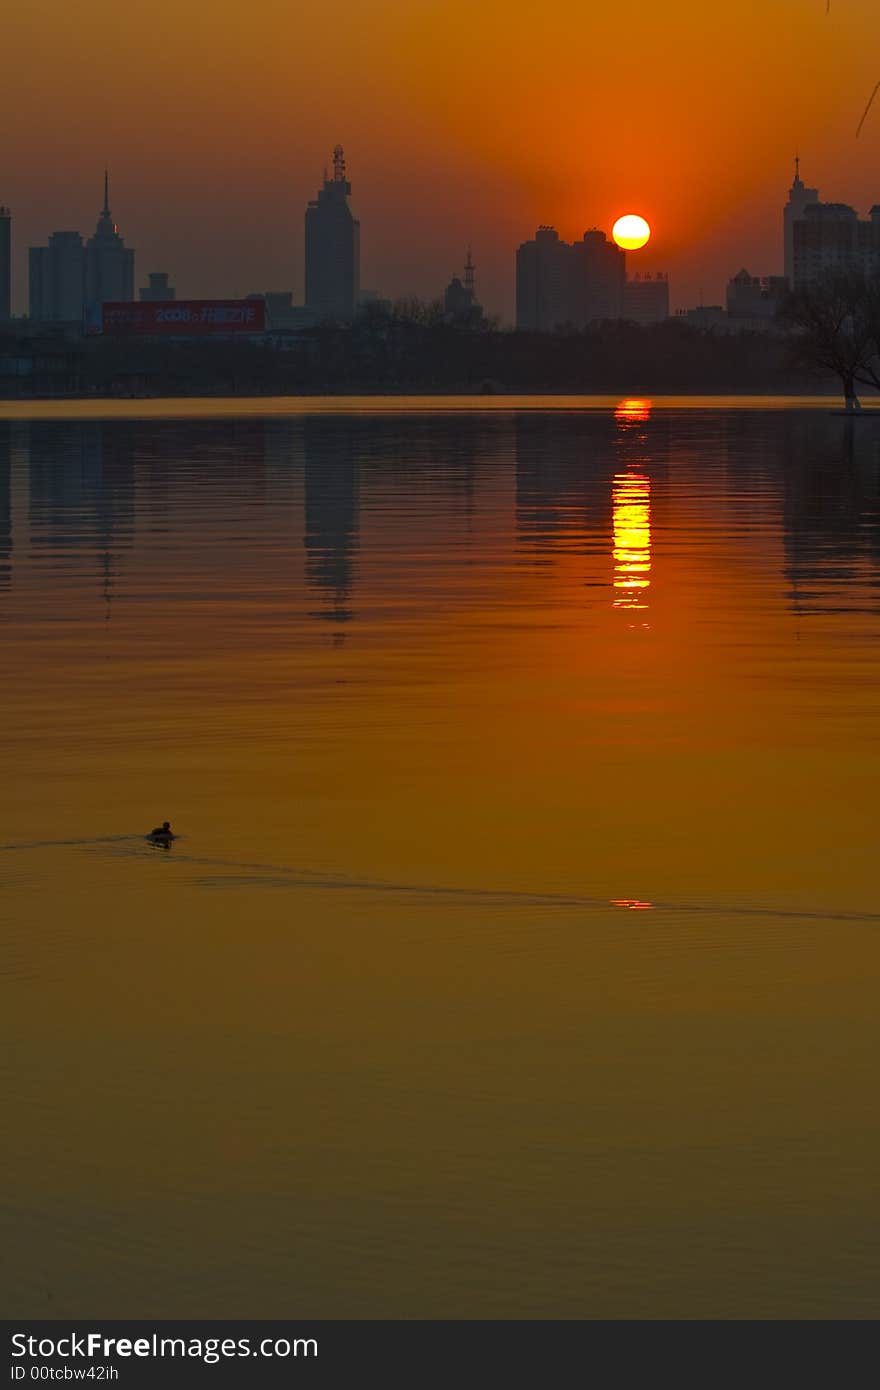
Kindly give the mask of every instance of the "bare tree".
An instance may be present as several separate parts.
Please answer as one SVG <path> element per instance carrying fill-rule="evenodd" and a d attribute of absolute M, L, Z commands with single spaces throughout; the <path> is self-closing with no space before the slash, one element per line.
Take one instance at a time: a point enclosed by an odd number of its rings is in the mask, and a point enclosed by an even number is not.
<path fill-rule="evenodd" d="M 803 363 L 833 372 L 841 379 L 847 411 L 860 409 L 856 386 L 880 386 L 880 363 L 877 356 L 880 343 L 880 288 L 857 272 L 825 277 L 814 285 L 796 290 L 788 298 L 782 310 L 782 318 L 794 331 L 795 354 Z"/>
<path fill-rule="evenodd" d="M 443 321 L 444 314 L 442 301 L 438 299 L 426 301 L 413 296 L 398 298 L 394 303 L 393 310 L 394 316 L 398 319 L 425 326 L 432 326 Z"/>

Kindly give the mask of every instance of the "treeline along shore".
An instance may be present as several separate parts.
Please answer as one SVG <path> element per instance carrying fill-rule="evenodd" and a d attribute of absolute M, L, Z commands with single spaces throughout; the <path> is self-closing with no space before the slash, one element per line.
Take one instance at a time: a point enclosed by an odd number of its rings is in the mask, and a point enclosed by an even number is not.
<path fill-rule="evenodd" d="M 476 330 L 449 323 L 422 323 L 374 315 L 349 326 L 326 325 L 298 332 L 267 333 L 251 340 L 196 340 L 100 336 L 89 339 L 60 329 L 37 331 L 12 324 L 0 330 L 0 397 L 11 399 L 54 397 L 206 396 L 389 393 L 802 393 L 840 391 L 834 372 L 800 360 L 790 335 L 779 332 L 717 333 L 672 320 L 650 327 L 612 321 L 581 332 L 540 333 L 503 331 L 491 326 Z"/>

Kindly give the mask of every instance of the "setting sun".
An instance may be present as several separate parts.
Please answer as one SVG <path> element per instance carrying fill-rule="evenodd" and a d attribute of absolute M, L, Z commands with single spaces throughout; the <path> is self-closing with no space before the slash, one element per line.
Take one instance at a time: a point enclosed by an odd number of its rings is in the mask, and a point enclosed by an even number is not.
<path fill-rule="evenodd" d="M 617 245 L 625 250 L 636 250 L 644 246 L 651 236 L 651 229 L 648 223 L 643 217 L 633 214 L 627 214 L 617 219 L 612 230 L 612 236 Z"/>

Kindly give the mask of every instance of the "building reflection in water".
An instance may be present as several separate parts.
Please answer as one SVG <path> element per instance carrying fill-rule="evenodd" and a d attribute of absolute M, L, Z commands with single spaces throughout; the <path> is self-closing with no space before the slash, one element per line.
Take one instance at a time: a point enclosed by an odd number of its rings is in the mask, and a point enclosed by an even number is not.
<path fill-rule="evenodd" d="M 313 419 L 305 420 L 303 433 L 304 465 L 306 581 L 321 597 L 324 605 L 314 616 L 339 624 L 349 623 L 354 616 L 350 601 L 354 580 L 354 565 L 359 543 L 360 458 L 358 452 L 359 434 L 356 423 L 350 419 Z"/>
<path fill-rule="evenodd" d="M 521 413 L 516 417 L 516 533 L 518 547 L 543 564 L 564 554 L 603 555 L 610 519 L 610 484 L 615 464 L 614 451 L 615 426 L 607 412 L 586 412 L 574 416 Z"/>
<path fill-rule="evenodd" d="M 816 416 L 785 419 L 776 450 L 783 462 L 784 571 L 790 604 L 798 614 L 842 614 L 848 612 L 877 612 L 880 587 L 880 444 L 874 423 L 867 423 L 854 434 L 851 422 Z"/>
<path fill-rule="evenodd" d="M 615 410 L 615 420 L 622 435 L 626 471 L 615 474 L 612 480 L 612 511 L 614 579 L 613 607 L 631 610 L 647 610 L 651 576 L 651 481 L 637 462 L 647 439 L 640 428 L 650 419 L 651 401 L 635 399 L 621 402 Z"/>
<path fill-rule="evenodd" d="M 12 424 L 8 421 L 0 421 L 0 588 L 6 588 L 11 583 L 12 563 L 12 517 L 11 494 Z"/>
<path fill-rule="evenodd" d="M 49 552 L 56 561 L 64 557 L 71 573 L 81 556 L 97 579 L 108 610 L 121 552 L 132 549 L 135 529 L 135 465 L 138 434 L 137 421 L 78 421 L 71 424 L 59 421 L 34 420 L 25 427 L 28 458 L 30 544 L 34 552 Z"/>

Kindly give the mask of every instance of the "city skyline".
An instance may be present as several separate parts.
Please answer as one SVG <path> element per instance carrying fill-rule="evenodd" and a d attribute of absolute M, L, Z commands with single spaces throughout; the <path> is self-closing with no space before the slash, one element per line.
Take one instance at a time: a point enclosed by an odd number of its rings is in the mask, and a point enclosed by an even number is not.
<path fill-rule="evenodd" d="M 567 322 L 577 326 L 620 316 L 649 324 L 686 309 L 671 302 L 668 270 L 647 269 L 640 250 L 629 251 L 633 263 L 605 232 L 593 226 L 570 245 L 560 238 L 555 226 L 540 223 L 533 239 L 519 244 L 515 252 L 515 327 L 549 329 Z M 800 155 L 794 157 L 793 180 L 782 208 L 782 227 L 774 258 L 785 274 L 762 267 L 756 277 L 743 267 L 725 279 L 728 310 L 732 294 L 738 296 L 737 318 L 749 317 L 742 295 L 750 284 L 757 296 L 775 302 L 782 286 L 803 284 L 832 269 L 857 264 L 872 274 L 880 255 L 880 205 L 873 203 L 864 219 L 850 205 L 823 199 L 819 188 L 803 184 Z M 109 174 L 105 167 L 102 208 L 94 235 L 86 241 L 78 231 L 58 230 L 48 235 L 48 247 L 28 248 L 30 318 L 78 320 L 85 306 L 109 300 L 135 300 L 134 248 L 126 246 L 109 207 Z M 352 192 L 341 144 L 333 149 L 333 172 L 305 209 L 304 290 L 296 304 L 297 290 L 249 290 L 249 298 L 258 297 L 321 317 L 353 319 L 360 304 L 377 298 L 377 289 L 360 290 L 360 224 L 348 202 Z M 567 264 L 545 272 L 557 286 L 542 310 L 535 299 L 537 266 L 527 271 L 524 256 L 533 255 L 550 239 Z M 10 208 L 0 207 L 4 238 L 0 279 L 7 283 L 16 248 Z M 176 296 L 167 272 L 139 272 L 149 282 L 136 295 L 145 300 Z M 425 298 L 442 303 L 460 282 L 453 276 L 452 285 Z M 466 273 L 473 299 L 473 265 L 468 247 Z M 687 308 L 688 317 L 704 314 L 702 289 L 699 309 Z M 74 259 L 61 276 L 61 258 Z M 582 269 L 567 268 L 572 255 Z"/>
<path fill-rule="evenodd" d="M 365 35 L 352 5 L 339 3 L 332 15 L 307 4 L 295 23 L 271 0 L 258 0 L 245 19 L 221 0 L 208 38 L 194 3 L 151 8 L 163 35 L 162 101 L 153 101 L 157 64 L 137 24 L 120 20 L 106 0 L 86 0 L 77 35 L 45 20 L 61 7 L 48 0 L 10 18 L 12 48 L 40 51 L 42 80 L 54 92 L 53 111 L 13 67 L 6 93 L 18 134 L 0 169 L 0 198 L 14 210 L 17 247 L 40 244 L 53 226 L 92 226 L 94 170 L 110 163 L 115 206 L 144 268 L 171 268 L 182 295 L 244 293 L 259 287 L 304 291 L 302 209 L 320 183 L 323 164 L 336 139 L 344 143 L 357 184 L 357 214 L 363 225 L 363 283 L 391 295 L 436 294 L 433 268 L 458 266 L 461 247 L 471 243 L 481 264 L 481 294 L 488 311 L 513 319 L 513 279 L 507 253 L 541 222 L 551 221 L 568 242 L 593 224 L 609 229 L 617 213 L 638 207 L 656 229 L 643 268 L 668 270 L 676 306 L 720 299 L 726 279 L 741 263 L 772 272 L 778 240 L 778 191 L 789 183 L 792 157 L 799 150 L 811 181 L 865 213 L 873 202 L 872 173 L 880 147 L 880 115 L 872 110 L 857 141 L 854 131 L 874 81 L 880 20 L 868 0 L 842 0 L 827 16 L 821 0 L 785 0 L 763 19 L 756 39 L 752 8 L 737 0 L 725 7 L 725 29 L 687 0 L 639 16 L 632 30 L 564 3 L 534 37 L 524 6 L 513 4 L 504 26 L 453 1 L 440 7 L 380 6 Z M 95 35 L 111 34 L 97 84 L 81 84 Z M 306 56 L 333 46 L 332 78 L 314 73 Z M 496 53 L 493 100 L 485 103 L 483 54 Z M 25 272 L 18 249 L 14 304 L 22 311 Z M 44 191 L 51 170 L 53 218 Z"/>

